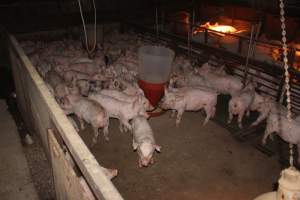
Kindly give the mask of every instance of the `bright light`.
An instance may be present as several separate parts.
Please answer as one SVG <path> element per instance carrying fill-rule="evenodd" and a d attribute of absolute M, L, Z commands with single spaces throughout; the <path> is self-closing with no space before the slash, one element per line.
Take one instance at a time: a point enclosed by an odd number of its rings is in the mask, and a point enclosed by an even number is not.
<path fill-rule="evenodd" d="M 236 33 L 241 31 L 237 31 L 237 29 L 232 26 L 228 25 L 220 25 L 217 23 L 216 23 L 213 25 L 209 24 L 211 23 L 209 22 L 205 23 L 204 25 L 200 25 L 200 26 L 201 28 L 197 28 L 193 31 L 193 34 L 196 34 L 200 32 L 202 32 L 205 30 L 201 29 L 202 28 L 207 28 L 208 30 L 209 28 L 208 32 L 211 32 L 209 30 L 212 30 L 219 32 L 220 33 L 214 33 L 219 35 L 221 36 L 225 36 L 225 35 L 221 33 Z"/>

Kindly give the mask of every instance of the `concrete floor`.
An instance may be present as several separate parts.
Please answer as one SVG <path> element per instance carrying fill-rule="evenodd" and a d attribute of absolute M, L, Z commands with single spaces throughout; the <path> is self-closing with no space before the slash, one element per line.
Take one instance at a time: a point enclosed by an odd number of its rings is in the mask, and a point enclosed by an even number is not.
<path fill-rule="evenodd" d="M 7 106 L 4 100 L 0 100 L 0 132 L 1 136 L 0 143 L 0 200 L 37 200 L 38 198 L 37 194 L 34 188 L 30 175 L 27 162 L 24 154 L 19 135 L 18 136 L 17 128 L 10 114 L 7 110 Z"/>
<path fill-rule="evenodd" d="M 102 135 L 100 135 L 98 144 L 91 150 L 101 165 L 110 168 L 117 168 L 120 174 L 113 180 L 114 186 L 118 189 L 125 199 L 130 199 L 147 200 L 151 199 L 160 200 L 200 200 L 211 200 L 215 199 L 222 200 L 228 200 L 237 199 L 250 200 L 262 193 L 273 190 L 273 184 L 277 182 L 280 172 L 280 167 L 275 157 L 268 157 L 247 144 L 237 142 L 230 134 L 227 130 L 210 121 L 206 126 L 202 126 L 203 118 L 200 113 L 184 113 L 182 122 L 179 127 L 175 127 L 175 119 L 169 119 L 169 111 L 165 115 L 150 119 L 150 123 L 155 133 L 157 143 L 162 146 L 162 153 L 155 153 L 155 164 L 147 168 L 139 169 L 137 161 L 138 157 L 136 152 L 133 152 L 131 145 L 131 137 L 130 133 L 123 134 L 119 132 L 117 120 L 111 120 L 110 133 L 110 142 L 104 142 Z M 80 134 L 86 143 L 90 145 L 92 133 L 91 128 L 80 132 Z"/>

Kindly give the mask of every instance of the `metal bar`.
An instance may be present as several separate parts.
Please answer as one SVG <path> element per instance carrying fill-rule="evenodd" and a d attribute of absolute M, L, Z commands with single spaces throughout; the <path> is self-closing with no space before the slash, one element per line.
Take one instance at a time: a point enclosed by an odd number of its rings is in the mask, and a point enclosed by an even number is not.
<path fill-rule="evenodd" d="M 208 31 L 209 30 L 205 29 L 204 39 L 204 43 L 207 44 L 208 42 Z"/>
<path fill-rule="evenodd" d="M 252 47 L 252 43 L 254 31 L 254 26 L 252 26 L 251 29 L 250 41 L 249 42 L 247 55 L 246 60 L 244 76 L 243 84 L 245 85 L 246 83 L 248 73 L 249 69 L 248 67 L 249 61 L 249 57 L 251 53 L 252 48 L 250 47 Z"/>

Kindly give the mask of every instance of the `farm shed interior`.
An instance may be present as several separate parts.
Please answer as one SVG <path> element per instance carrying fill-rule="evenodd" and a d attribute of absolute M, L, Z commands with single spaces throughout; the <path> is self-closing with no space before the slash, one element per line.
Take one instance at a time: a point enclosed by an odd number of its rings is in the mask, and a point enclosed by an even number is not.
<path fill-rule="evenodd" d="M 278 1 L 235 0 L 227 1 L 82 1 L 8 1 L 1 4 L 1 42 L 5 48 L 1 49 L 1 98 L 5 99 L 19 132 L 35 188 L 39 199 L 253 199 L 260 194 L 276 189 L 281 170 L 289 166 L 290 151 L 288 142 L 293 144 L 293 165 L 299 170 L 300 128 L 298 117 L 300 110 L 300 72 L 300 32 L 299 3 L 295 0 L 284 1 L 286 38 L 292 117 L 292 126 L 286 126 L 286 104 L 287 100 L 284 67 L 285 54 L 282 48 L 282 23 Z M 237 99 L 243 102 L 243 116 L 238 124 L 236 115 L 228 124 L 229 113 L 240 116 L 241 109 L 235 112 L 231 103 Z M 272 140 L 268 139 L 262 144 L 265 129 L 277 132 Z M 276 130 L 274 118 L 275 114 L 283 121 Z M 155 67 L 164 65 L 154 77 L 149 78 Z M 12 199 L 7 189 L 0 192 L 8 199 Z M 163 77 L 163 72 L 167 80 L 157 81 L 157 77 Z M 253 123 L 265 114 L 263 121 Z M 148 51 L 142 51 L 140 47 L 147 47 Z M 164 69 L 171 66 L 171 72 Z"/>

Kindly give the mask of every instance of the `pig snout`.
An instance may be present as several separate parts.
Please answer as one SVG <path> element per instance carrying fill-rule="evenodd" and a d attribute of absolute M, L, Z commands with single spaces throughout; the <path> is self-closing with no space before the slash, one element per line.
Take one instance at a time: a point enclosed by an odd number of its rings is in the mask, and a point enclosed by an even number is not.
<path fill-rule="evenodd" d="M 149 111 L 154 110 L 152 109 L 156 108 L 149 103 L 147 103 L 145 107 L 148 108 L 145 110 Z"/>
<path fill-rule="evenodd" d="M 118 170 L 116 169 L 109 169 L 109 171 L 111 175 L 112 178 L 116 177 L 118 174 Z"/>
<path fill-rule="evenodd" d="M 162 101 L 159 101 L 158 106 L 159 108 L 164 109 L 168 109 L 168 107 L 165 101 L 164 100 L 160 100 Z"/>
<path fill-rule="evenodd" d="M 153 159 L 145 158 L 141 158 L 139 161 L 139 165 L 140 169 L 142 167 L 147 167 L 152 163 L 154 162 L 150 161 Z"/>

